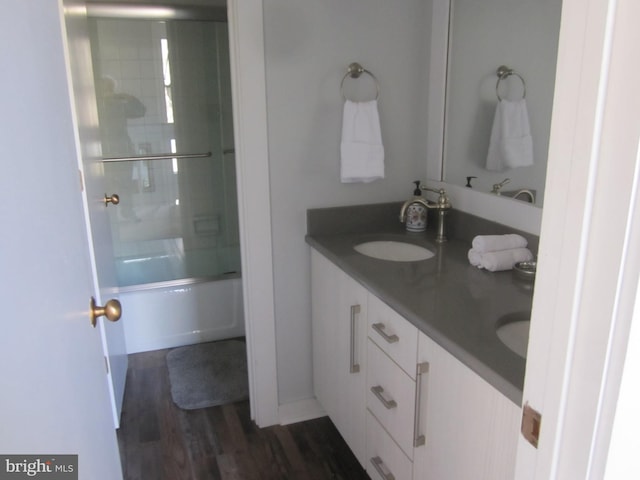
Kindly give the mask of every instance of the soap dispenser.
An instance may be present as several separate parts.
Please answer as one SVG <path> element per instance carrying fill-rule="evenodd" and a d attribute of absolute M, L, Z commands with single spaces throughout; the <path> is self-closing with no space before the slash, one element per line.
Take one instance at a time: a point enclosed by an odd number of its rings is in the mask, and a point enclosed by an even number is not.
<path fill-rule="evenodd" d="M 413 193 L 413 198 L 409 200 L 405 203 L 406 207 L 404 214 L 406 230 L 410 232 L 423 232 L 426 230 L 427 222 L 427 213 L 426 200 L 422 197 L 422 193 L 419 180 L 414 182 L 416 187 Z"/>

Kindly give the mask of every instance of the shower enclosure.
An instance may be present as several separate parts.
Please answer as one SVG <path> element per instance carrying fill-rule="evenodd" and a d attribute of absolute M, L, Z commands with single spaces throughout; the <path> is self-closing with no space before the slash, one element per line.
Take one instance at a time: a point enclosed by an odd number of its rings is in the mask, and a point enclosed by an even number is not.
<path fill-rule="evenodd" d="M 121 301 L 126 312 L 125 333 L 129 353 L 244 335 L 240 270 L 240 258 L 228 40 L 224 9 L 207 9 L 207 20 L 183 14 L 177 19 L 112 18 L 120 15 L 101 16 L 105 11 L 90 8 L 90 33 L 107 193 L 107 197 Z"/>

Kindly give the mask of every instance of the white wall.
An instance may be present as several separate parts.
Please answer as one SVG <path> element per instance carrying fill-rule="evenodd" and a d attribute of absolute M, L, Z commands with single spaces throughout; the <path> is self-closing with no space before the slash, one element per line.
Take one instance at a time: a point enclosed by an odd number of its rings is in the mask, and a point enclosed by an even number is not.
<path fill-rule="evenodd" d="M 312 397 L 309 274 L 309 252 L 304 240 L 307 208 L 401 200 L 411 194 L 412 180 L 423 178 L 426 164 L 424 149 L 428 50 L 431 1 L 413 0 L 371 0 L 365 3 L 355 0 L 298 1 L 264 0 L 264 13 L 271 196 L 279 400 L 281 404 Z M 386 179 L 369 184 L 341 184 L 339 180 L 339 147 L 342 111 L 340 83 L 348 65 L 356 60 L 377 76 L 380 86 L 379 105 L 383 140 L 386 156 Z M 348 87 L 361 89 L 357 93 L 375 90 L 367 78 L 357 80 L 347 79 Z"/>

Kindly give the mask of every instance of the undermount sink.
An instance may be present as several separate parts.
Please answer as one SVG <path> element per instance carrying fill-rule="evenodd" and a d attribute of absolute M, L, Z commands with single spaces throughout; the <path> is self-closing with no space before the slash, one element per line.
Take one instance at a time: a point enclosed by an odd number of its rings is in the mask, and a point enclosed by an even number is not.
<path fill-rule="evenodd" d="M 499 339 L 511 350 L 523 358 L 526 358 L 529 337 L 530 319 L 530 312 L 513 312 L 505 315 L 499 319 L 496 325 L 496 333 Z"/>
<path fill-rule="evenodd" d="M 420 261 L 432 258 L 435 254 L 431 251 L 421 246 L 410 243 L 399 241 L 387 240 L 385 241 L 369 241 L 355 245 L 354 248 L 358 253 L 378 259 L 391 261 L 402 262 Z"/>

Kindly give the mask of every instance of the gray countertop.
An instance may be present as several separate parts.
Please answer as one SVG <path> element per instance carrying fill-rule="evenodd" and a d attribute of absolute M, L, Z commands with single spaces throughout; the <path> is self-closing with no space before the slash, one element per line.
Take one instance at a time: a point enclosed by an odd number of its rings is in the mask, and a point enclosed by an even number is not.
<path fill-rule="evenodd" d="M 373 231 L 369 233 L 346 232 L 331 234 L 310 233 L 306 238 L 307 243 L 317 250 L 463 363 L 518 405 L 521 404 L 525 365 L 525 360 L 507 348 L 498 338 L 495 332 L 496 324 L 504 314 L 530 311 L 532 300 L 532 284 L 518 279 L 509 271 L 491 273 L 469 265 L 467 255 L 470 245 L 468 241 L 452 240 L 442 245 L 435 245 L 433 232 L 421 233 Z M 434 258 L 413 262 L 396 262 L 374 259 L 358 253 L 353 249 L 353 245 L 370 240 L 401 240 L 423 246 L 435 252 Z"/>

